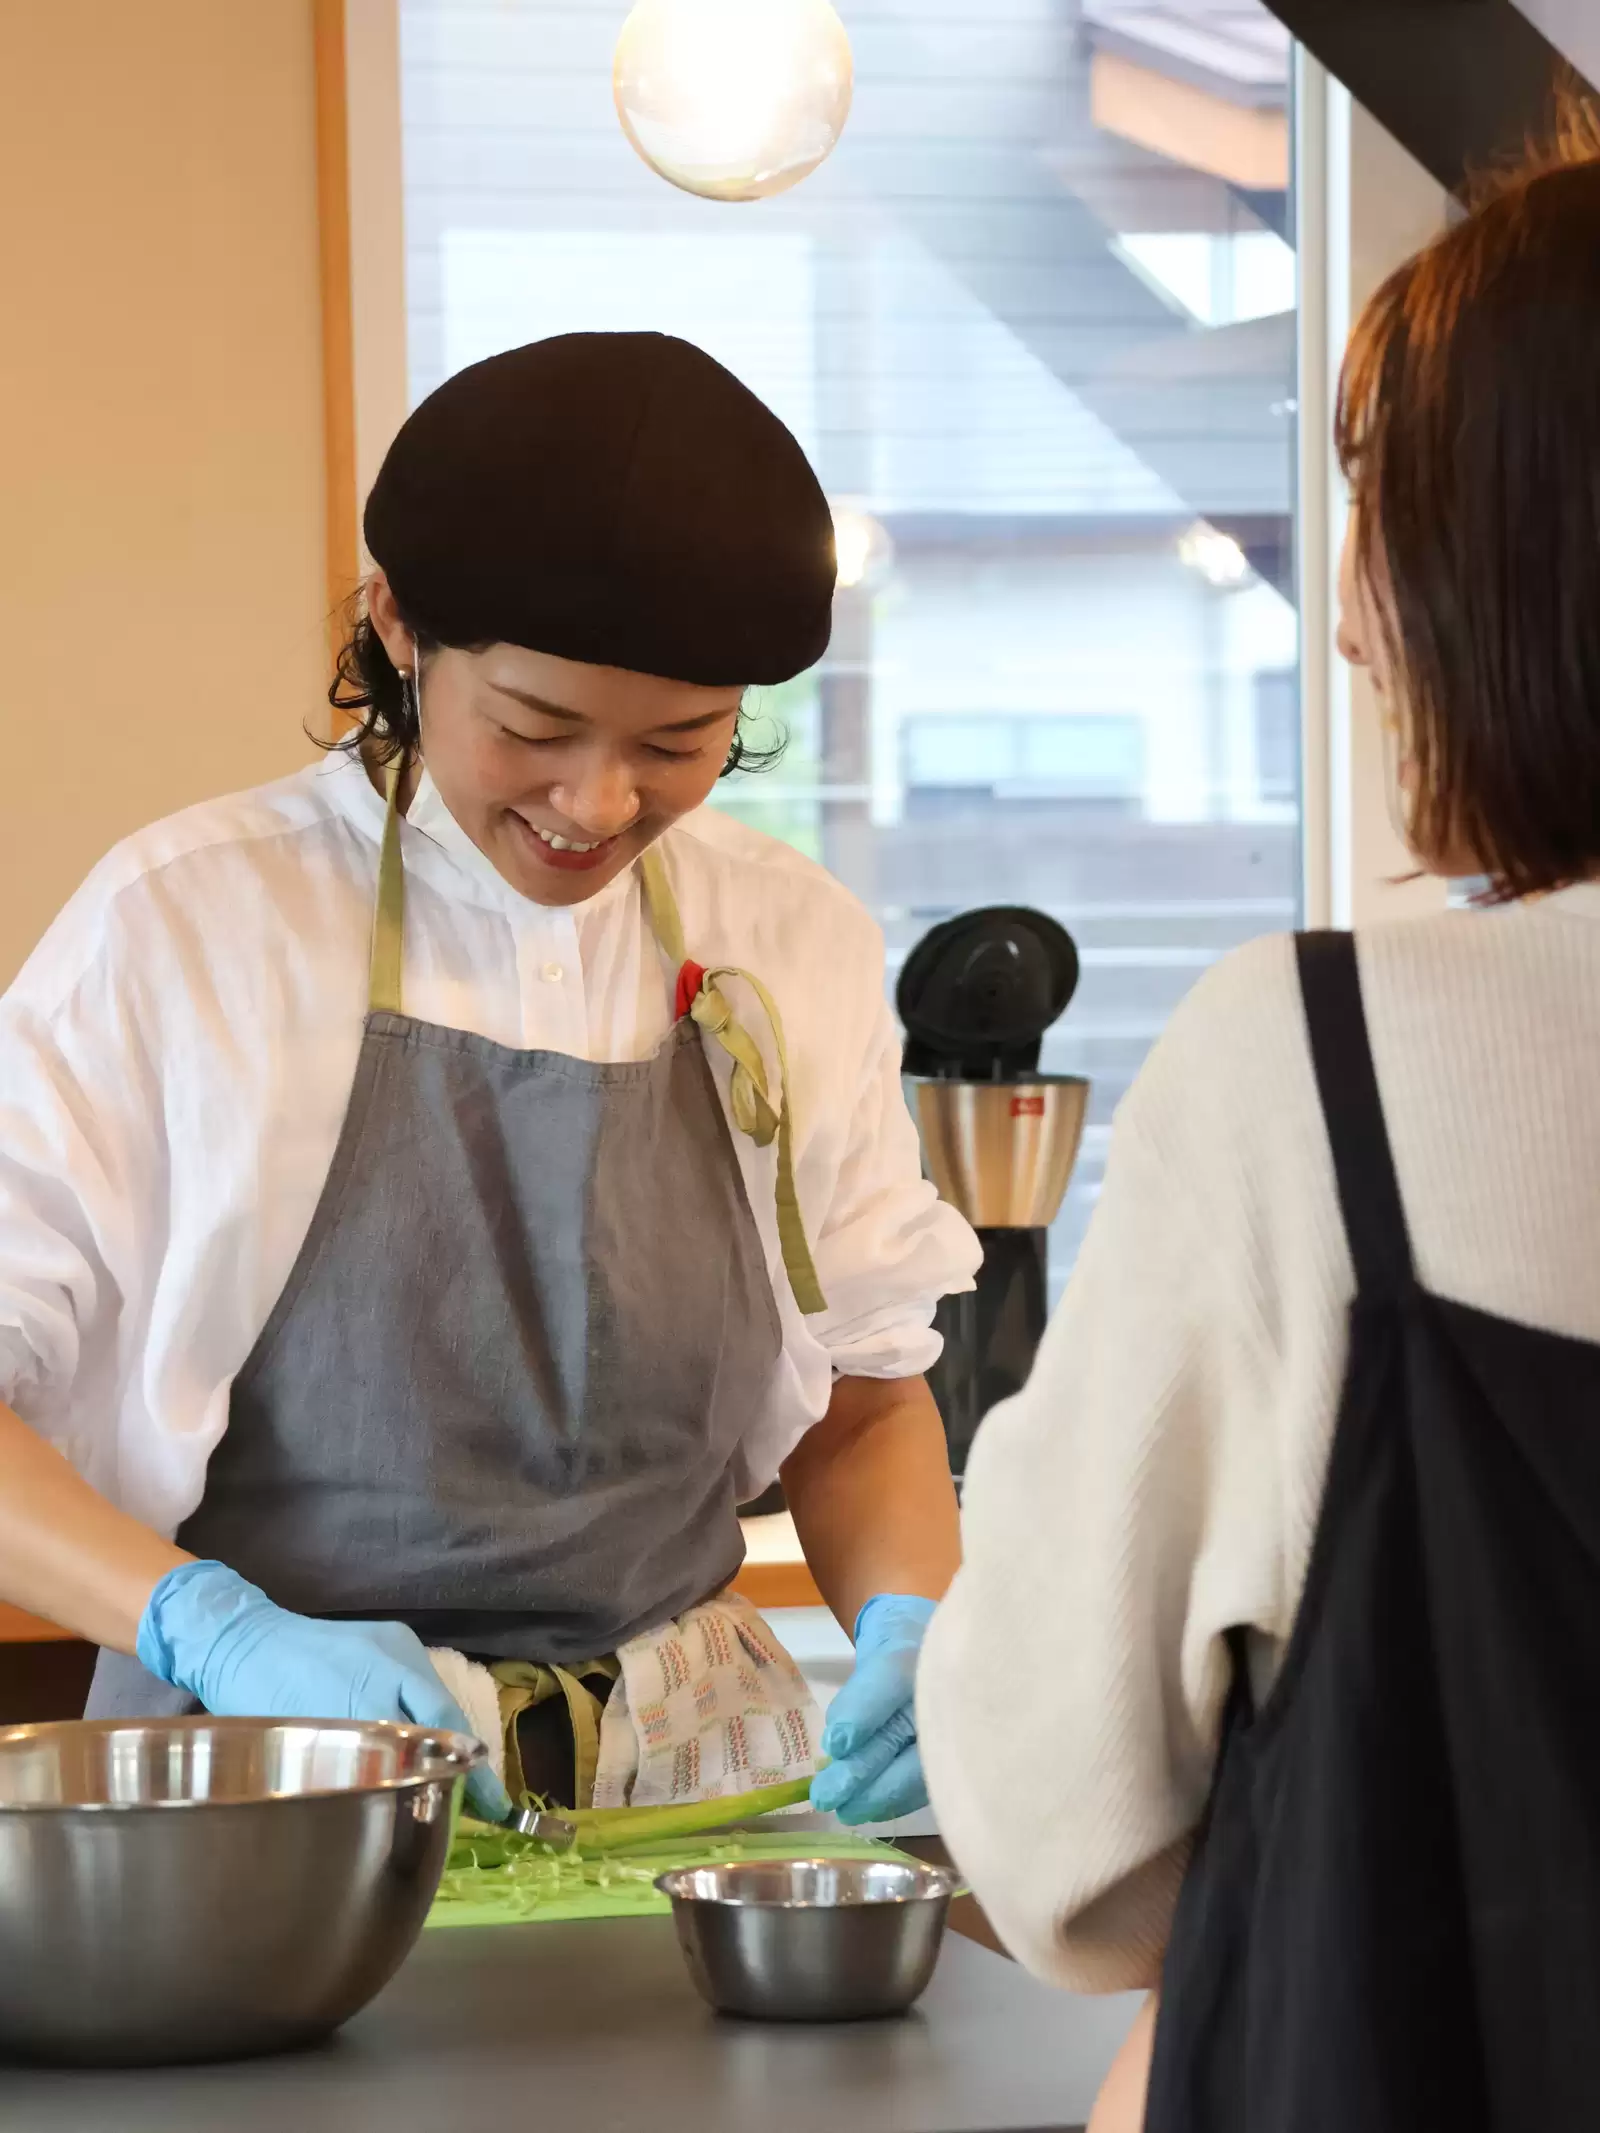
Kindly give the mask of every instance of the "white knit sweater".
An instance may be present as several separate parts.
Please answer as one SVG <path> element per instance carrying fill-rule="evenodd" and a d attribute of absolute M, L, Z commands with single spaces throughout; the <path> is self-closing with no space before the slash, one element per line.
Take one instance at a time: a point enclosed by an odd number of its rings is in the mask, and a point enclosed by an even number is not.
<path fill-rule="evenodd" d="M 1119 1112 L 1103 1193 L 1080 1259 L 1025 1392 L 986 1422 L 967 1477 L 964 1568 L 929 1634 L 918 1693 L 924 1754 L 940 1826 L 998 1929 L 1029 1967 L 1080 1991 L 1150 1983 L 1158 1967 L 1187 1843 L 1208 1791 L 1228 1670 L 1222 1633 L 1239 1622 L 1258 1631 L 1259 1688 L 1270 1681 L 1300 1599 L 1343 1374 L 1353 1279 L 1312 1072 L 1290 940 L 1256 942 L 1207 974 L 1176 1015 Z M 1394 924 L 1360 936 L 1360 968 L 1374 1055 L 1421 1281 L 1443 1296 L 1544 1329 L 1600 1341 L 1600 884 L 1536 903 Z"/>

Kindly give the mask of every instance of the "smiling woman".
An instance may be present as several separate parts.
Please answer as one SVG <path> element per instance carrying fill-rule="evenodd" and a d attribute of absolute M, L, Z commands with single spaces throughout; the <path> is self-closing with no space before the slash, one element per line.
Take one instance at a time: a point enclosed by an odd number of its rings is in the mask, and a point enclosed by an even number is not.
<path fill-rule="evenodd" d="M 512 351 L 449 379 L 401 427 L 367 503 L 372 573 L 334 693 L 360 726 L 313 771 L 154 826 L 96 871 L 0 1010 L 0 1403 L 0 1595 L 101 1642 L 94 1714 L 337 1713 L 466 1728 L 465 1696 L 508 1777 L 580 1807 L 600 1783 L 684 1799 L 742 1792 L 832 1758 L 820 1800 L 853 1821 L 888 1818 L 924 1798 L 911 1704 L 916 1648 L 958 1554 L 954 1489 L 925 1371 L 937 1297 L 970 1279 L 976 1241 L 921 1177 L 875 927 L 846 891 L 795 852 L 700 805 L 734 755 L 744 690 L 800 673 L 828 643 L 835 556 L 828 503 L 791 433 L 729 373 L 683 341 L 633 334 L 570 336 Z M 818 1586 L 857 1641 L 858 1667 L 822 1729 L 805 1683 L 754 1615 L 726 1597 L 744 1553 L 738 1510 L 780 1475 Z M 664 1740 L 634 1725 L 665 1669 L 681 1681 Z M 497 1776 L 480 1774 L 480 1812 L 509 1810 Z"/>

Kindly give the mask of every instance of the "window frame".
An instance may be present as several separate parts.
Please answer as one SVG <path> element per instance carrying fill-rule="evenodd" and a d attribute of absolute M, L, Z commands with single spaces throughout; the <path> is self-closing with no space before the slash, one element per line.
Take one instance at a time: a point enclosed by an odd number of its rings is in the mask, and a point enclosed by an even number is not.
<path fill-rule="evenodd" d="M 1333 452 L 1332 429 L 1340 362 L 1353 320 L 1387 273 L 1445 226 L 1449 196 L 1302 46 L 1294 46 L 1294 177 L 1300 300 L 1296 526 L 1301 630 L 1302 883 L 1306 926 L 1347 928 L 1447 908 L 1446 883 L 1417 873 L 1395 823 L 1393 781 L 1376 704 L 1365 676 L 1348 669 L 1337 649 L 1339 562 L 1347 515 L 1344 483 Z"/>

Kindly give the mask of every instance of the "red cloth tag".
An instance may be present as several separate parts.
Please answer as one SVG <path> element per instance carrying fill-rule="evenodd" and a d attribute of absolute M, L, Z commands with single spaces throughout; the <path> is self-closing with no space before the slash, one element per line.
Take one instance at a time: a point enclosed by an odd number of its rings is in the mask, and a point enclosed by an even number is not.
<path fill-rule="evenodd" d="M 678 972 L 675 1006 L 675 1016 L 680 1019 L 689 1014 L 704 982 L 705 968 L 692 961 L 686 960 Z"/>

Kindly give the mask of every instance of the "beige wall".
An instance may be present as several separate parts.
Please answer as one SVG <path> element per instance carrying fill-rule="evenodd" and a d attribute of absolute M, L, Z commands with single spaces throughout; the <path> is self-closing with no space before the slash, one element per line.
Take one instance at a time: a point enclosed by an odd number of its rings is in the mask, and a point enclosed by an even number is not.
<path fill-rule="evenodd" d="M 194 800 L 279 774 L 310 757 L 304 723 L 325 721 L 323 455 L 311 0 L 52 0 L 0 8 L 0 497 L 0 985 L 89 867 L 123 833 Z"/>

